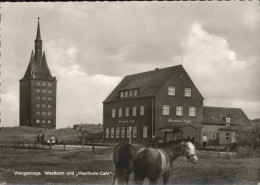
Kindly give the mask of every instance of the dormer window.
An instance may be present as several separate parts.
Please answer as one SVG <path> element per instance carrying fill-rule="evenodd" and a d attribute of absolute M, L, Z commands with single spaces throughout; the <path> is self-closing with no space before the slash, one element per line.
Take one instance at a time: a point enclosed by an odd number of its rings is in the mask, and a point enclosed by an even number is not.
<path fill-rule="evenodd" d="M 133 90 L 129 90 L 129 97 L 133 97 Z"/>
<path fill-rule="evenodd" d="M 138 96 L 138 90 L 136 89 L 134 89 L 134 96 Z"/>
<path fill-rule="evenodd" d="M 175 87 L 173 86 L 168 86 L 168 95 L 173 96 L 175 96 Z"/>
<path fill-rule="evenodd" d="M 128 90 L 124 90 L 119 92 L 119 97 L 122 98 L 126 98 L 138 96 L 138 89 L 132 89 Z"/>
<path fill-rule="evenodd" d="M 122 90 L 120 93 L 120 98 L 124 98 L 124 92 Z"/>
<path fill-rule="evenodd" d="M 129 97 L 128 96 L 128 91 L 125 91 L 125 98 Z"/>

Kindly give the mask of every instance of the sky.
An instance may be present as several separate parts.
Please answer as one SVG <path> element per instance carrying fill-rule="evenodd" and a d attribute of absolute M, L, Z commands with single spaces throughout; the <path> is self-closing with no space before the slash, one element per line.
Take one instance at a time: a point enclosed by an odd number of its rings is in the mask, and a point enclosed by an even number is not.
<path fill-rule="evenodd" d="M 41 35 L 43 42 L 43 49 L 46 53 L 47 62 L 53 76 L 57 76 L 57 129 L 80 123 L 102 123 L 103 109 L 102 102 L 122 79 L 126 75 L 182 64 L 203 96 L 205 106 L 229 107 L 242 108 L 250 120 L 260 118 L 260 56 L 259 52 L 260 44 L 260 5 L 258 1 L 220 1 L 211 2 L 55 2 L 41 3 L 37 2 L 25 3 L 13 3 L 7 2 L 1 3 L 1 126 L 19 126 L 19 80 L 23 77 L 29 62 L 31 52 L 34 47 L 38 17 L 40 17 Z"/>

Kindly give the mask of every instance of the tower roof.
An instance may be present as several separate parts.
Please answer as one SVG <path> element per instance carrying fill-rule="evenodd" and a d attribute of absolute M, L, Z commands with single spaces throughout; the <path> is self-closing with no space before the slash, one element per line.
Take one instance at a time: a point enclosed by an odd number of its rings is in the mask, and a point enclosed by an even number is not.
<path fill-rule="evenodd" d="M 40 19 L 38 16 L 38 22 L 37 31 L 36 40 L 41 40 L 40 27 L 39 19 Z"/>
<path fill-rule="evenodd" d="M 42 48 L 40 47 L 35 47 L 35 52 L 32 50 L 30 61 L 23 79 L 33 79 L 52 80 L 56 80 L 56 78 L 52 76 L 47 63 L 45 52 L 42 55 Z M 42 40 L 41 42 L 40 28 L 39 17 L 38 20 L 37 33 L 36 37 L 35 46 L 38 44 L 42 45 L 41 44 Z"/>

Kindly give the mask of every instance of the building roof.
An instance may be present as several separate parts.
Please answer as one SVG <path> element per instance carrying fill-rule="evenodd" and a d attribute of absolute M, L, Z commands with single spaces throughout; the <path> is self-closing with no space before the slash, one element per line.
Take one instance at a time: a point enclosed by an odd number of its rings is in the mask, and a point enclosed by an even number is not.
<path fill-rule="evenodd" d="M 230 125 L 251 125 L 251 124 L 248 118 L 241 108 L 234 108 L 218 107 L 214 107 L 204 106 L 203 109 L 203 124 L 206 125 L 226 125 L 226 119 L 224 118 L 230 117 Z"/>
<path fill-rule="evenodd" d="M 260 127 L 260 118 L 252 120 L 250 120 L 253 126 L 258 127 Z"/>
<path fill-rule="evenodd" d="M 155 70 L 136 74 L 130 75 L 125 76 L 121 82 L 118 85 L 110 94 L 105 100 L 104 102 L 109 102 L 117 99 L 118 98 L 118 94 L 120 91 L 132 89 L 139 89 L 139 96 L 137 97 L 132 97 L 134 98 L 147 97 L 151 96 L 155 96 L 158 91 L 159 91 L 161 87 L 166 81 L 168 79 L 175 73 L 185 71 L 182 65 L 177 65 L 172 67 L 162 68 L 160 69 L 156 68 Z"/>

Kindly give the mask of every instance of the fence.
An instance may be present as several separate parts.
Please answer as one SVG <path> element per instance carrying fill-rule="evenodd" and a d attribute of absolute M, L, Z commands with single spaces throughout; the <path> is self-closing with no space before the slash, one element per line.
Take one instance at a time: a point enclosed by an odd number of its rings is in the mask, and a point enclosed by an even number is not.
<path fill-rule="evenodd" d="M 117 145 L 112 143 L 111 144 L 107 143 L 85 143 L 85 141 L 83 139 L 81 143 L 77 141 L 65 141 L 58 143 L 53 144 L 51 143 L 38 143 L 34 141 L 35 142 L 31 141 L 25 140 L 23 141 L 5 141 L 0 143 L 0 147 L 10 147 L 14 148 L 33 149 L 46 149 L 65 150 L 73 148 L 74 149 L 83 149 L 86 147 L 91 147 L 92 152 L 95 152 L 95 148 L 98 147 L 109 147 Z"/>

